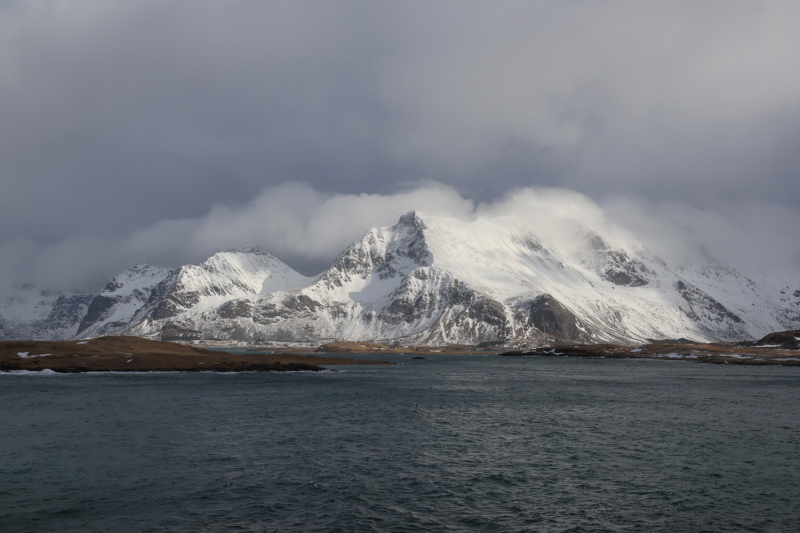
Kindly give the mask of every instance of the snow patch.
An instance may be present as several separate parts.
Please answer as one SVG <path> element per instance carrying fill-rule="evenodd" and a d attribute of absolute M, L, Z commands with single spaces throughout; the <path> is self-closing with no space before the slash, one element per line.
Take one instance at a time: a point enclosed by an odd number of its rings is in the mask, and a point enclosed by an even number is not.
<path fill-rule="evenodd" d="M 47 356 L 53 355 L 49 353 L 39 354 L 30 354 L 29 356 L 29 352 L 18 352 L 17 355 L 23 358 L 31 358 Z"/>

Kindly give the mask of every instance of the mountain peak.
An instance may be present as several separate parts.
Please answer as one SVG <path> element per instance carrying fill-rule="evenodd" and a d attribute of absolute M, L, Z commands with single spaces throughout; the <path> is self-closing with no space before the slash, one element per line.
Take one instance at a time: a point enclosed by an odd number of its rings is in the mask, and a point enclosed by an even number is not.
<path fill-rule="evenodd" d="M 237 265 L 242 266 L 246 264 L 257 265 L 274 265 L 278 264 L 283 265 L 281 261 L 272 255 L 260 248 L 255 246 L 239 246 L 229 248 L 216 252 L 198 265 L 204 268 L 217 268 L 221 265 Z"/>
<path fill-rule="evenodd" d="M 162 267 L 155 267 L 147 262 L 141 262 L 129 268 L 126 272 L 142 272 L 147 271 L 153 269 L 159 269 Z"/>
<path fill-rule="evenodd" d="M 415 210 L 411 210 L 401 216 L 397 224 L 401 226 L 406 226 L 416 228 L 424 228 L 425 224 L 424 219 L 422 214 Z"/>
<path fill-rule="evenodd" d="M 217 252 L 218 253 L 246 254 L 269 255 L 266 251 L 256 246 L 249 247 L 245 246 L 241 246 L 237 247 L 233 247 Z"/>

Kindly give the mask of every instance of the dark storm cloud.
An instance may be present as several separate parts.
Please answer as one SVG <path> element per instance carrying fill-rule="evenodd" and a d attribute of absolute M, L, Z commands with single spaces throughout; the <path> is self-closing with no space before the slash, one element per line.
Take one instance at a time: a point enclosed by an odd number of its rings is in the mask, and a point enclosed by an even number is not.
<path fill-rule="evenodd" d="M 27 5 L 6 9 L 2 62 L 6 66 L 0 108 L 3 119 L 0 133 L 4 181 L 14 185 L 14 198 L 5 196 L 4 216 L 25 220 L 28 229 L 45 238 L 53 232 L 51 219 L 61 218 L 59 236 L 102 226 L 129 229 L 149 220 L 203 213 L 219 201 L 245 201 L 267 184 L 296 179 L 330 183 L 331 188 L 362 186 L 357 177 L 378 174 L 380 165 L 370 148 L 377 122 L 368 115 L 370 95 L 360 94 L 358 66 L 368 58 L 365 32 L 351 22 L 352 11 L 330 9 L 323 4 L 237 3 L 226 4 L 77 2 Z M 28 207 L 37 204 L 51 211 L 51 217 L 35 216 Z M 78 205 L 88 216 L 75 216 Z"/>
<path fill-rule="evenodd" d="M 403 209 L 421 181 L 443 183 L 453 201 L 492 203 L 517 187 L 562 187 L 582 192 L 607 207 L 648 203 L 662 214 L 678 212 L 721 230 L 736 227 L 738 206 L 758 205 L 759 217 L 745 216 L 760 240 L 798 247 L 798 238 L 782 224 L 800 209 L 800 33 L 800 8 L 795 2 L 437 2 L 73 1 L 0 2 L 0 272 L 7 281 L 29 277 L 61 286 L 99 279 L 139 259 L 169 263 L 198 259 L 214 247 L 251 243 L 271 245 L 307 271 L 325 263 L 334 246 L 313 240 L 306 255 L 240 226 L 220 224 L 214 238 L 191 228 L 226 211 L 247 213 L 267 195 L 290 206 L 297 195 L 280 183 L 305 182 L 312 206 L 366 192 L 359 209 L 382 198 Z M 358 236 L 357 224 L 384 222 L 385 216 L 348 216 L 339 235 L 325 242 L 337 244 Z M 313 212 L 298 208 L 306 219 L 283 218 L 312 228 Z M 204 242 L 190 246 L 170 241 L 190 234 Z M 273 218 L 243 217 L 253 223 L 283 225 Z M 709 210 L 730 224 L 711 224 L 703 214 Z"/>

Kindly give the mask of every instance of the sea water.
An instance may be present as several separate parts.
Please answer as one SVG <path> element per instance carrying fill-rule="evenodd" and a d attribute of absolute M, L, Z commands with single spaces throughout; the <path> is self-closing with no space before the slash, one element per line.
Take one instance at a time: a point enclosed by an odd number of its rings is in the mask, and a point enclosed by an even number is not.
<path fill-rule="evenodd" d="M 800 531 L 800 369 L 653 361 L 436 355 L 420 361 L 407 356 L 391 356 L 404 365 L 347 367 L 338 372 L 298 373 L 0 374 L 0 532 L 173 532 L 218 531 L 443 532 L 447 531 L 646 532 Z"/>

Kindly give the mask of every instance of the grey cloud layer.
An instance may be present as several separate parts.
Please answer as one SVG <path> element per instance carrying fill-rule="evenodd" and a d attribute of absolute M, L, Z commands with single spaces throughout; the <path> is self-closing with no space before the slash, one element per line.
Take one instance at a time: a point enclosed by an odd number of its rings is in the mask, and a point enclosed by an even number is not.
<path fill-rule="evenodd" d="M 0 266 L 10 279 L 25 273 L 50 271 L 39 263 L 57 250 L 65 271 L 93 262 L 69 249 L 82 247 L 96 263 L 121 264 L 128 253 L 104 245 L 163 228 L 162 241 L 179 225 L 252 208 L 266 189 L 291 181 L 308 182 L 318 195 L 366 193 L 385 196 L 416 189 L 416 182 L 432 180 L 454 188 L 462 197 L 488 203 L 521 186 L 566 186 L 602 202 L 613 196 L 634 205 L 670 205 L 669 212 L 709 213 L 702 229 L 760 234 L 768 227 L 780 232 L 772 238 L 799 249 L 795 232 L 771 222 L 781 212 L 791 219 L 800 209 L 800 6 L 795 2 L 392 2 L 210 2 L 198 0 L 119 2 L 104 0 L 0 3 L 0 185 Z M 141 257 L 175 263 L 193 255 L 185 251 Z M 210 240 L 222 247 L 241 243 L 246 233 Z M 289 254 L 310 270 L 322 262 Z M 730 206 L 756 206 L 731 213 Z"/>
<path fill-rule="evenodd" d="M 779 275 L 793 275 L 800 260 L 800 248 L 785 245 L 786 228 L 800 228 L 800 213 L 770 204 L 747 203 L 729 204 L 727 210 L 711 211 L 673 202 L 655 202 L 628 196 L 614 196 L 597 203 L 581 193 L 559 188 L 519 188 L 489 203 L 467 199 L 450 186 L 432 183 L 392 195 L 323 193 L 305 184 L 288 183 L 262 190 L 251 202 L 233 207 L 220 204 L 201 217 L 161 221 L 117 238 L 77 235 L 44 247 L 21 240 L 0 247 L 0 278 L 18 283 L 32 281 L 41 287 L 55 290 L 79 287 L 97 288 L 112 276 L 134 264 L 145 261 L 169 267 L 202 261 L 215 252 L 231 246 L 260 246 L 307 275 L 314 275 L 327 268 L 345 247 L 363 235 L 369 228 L 393 225 L 403 213 L 413 209 L 428 215 L 468 220 L 484 217 L 510 216 L 534 232 L 547 247 L 568 248 L 583 238 L 579 228 L 591 228 L 621 244 L 640 238 L 651 251 L 677 266 L 714 260 L 747 273 L 770 270 Z"/>

